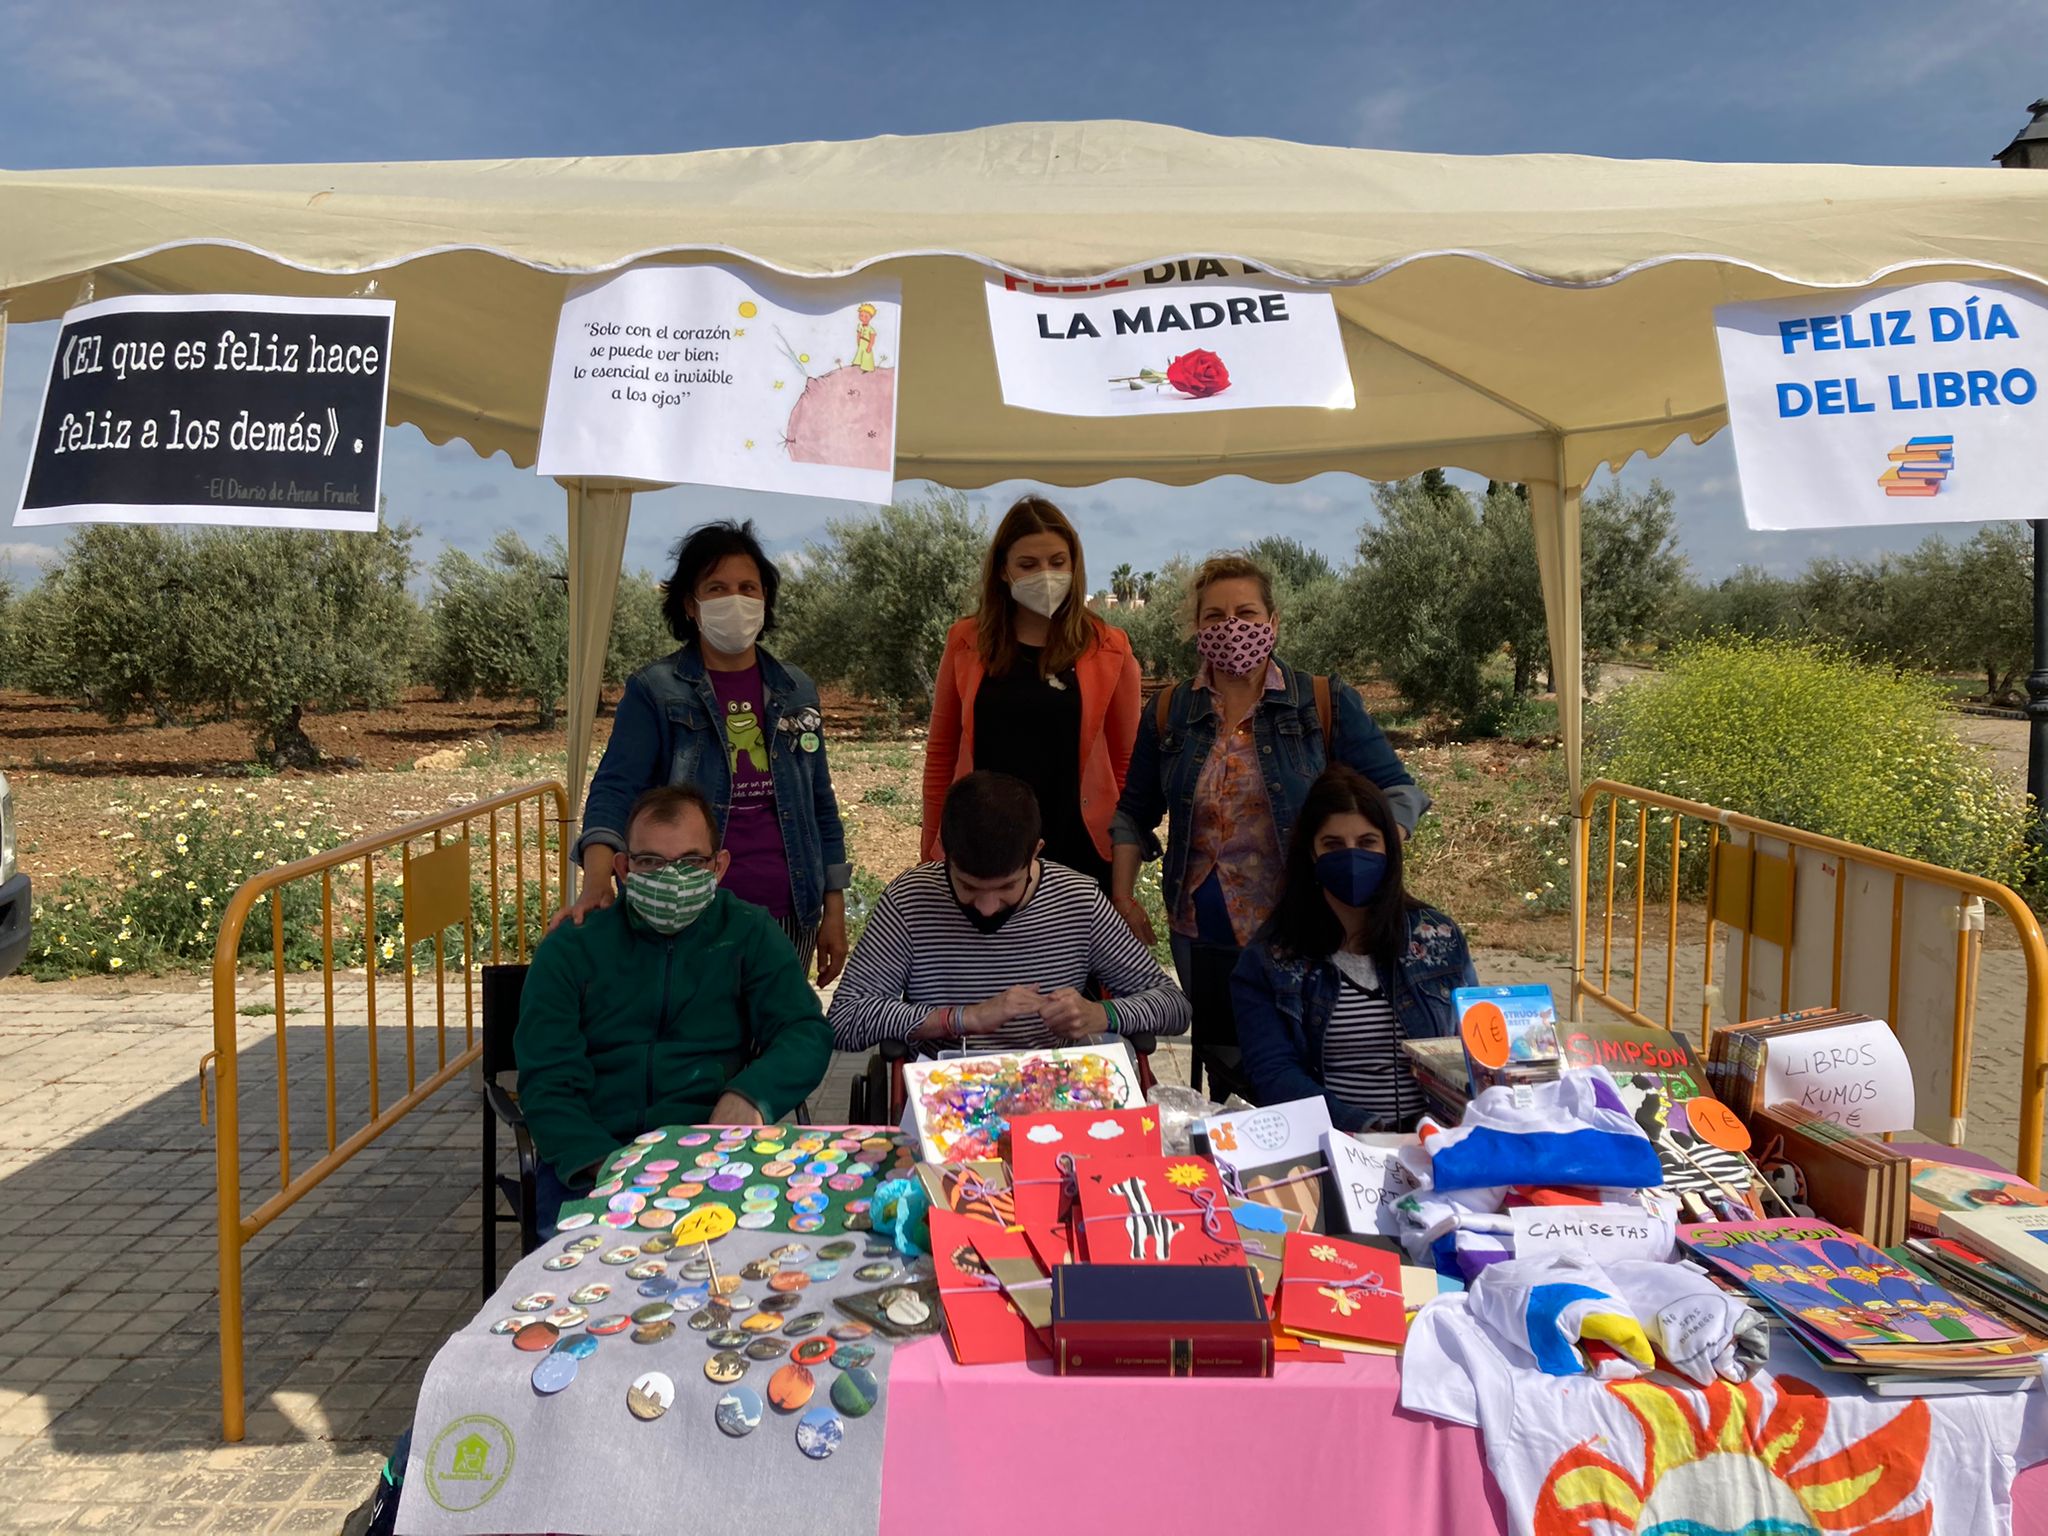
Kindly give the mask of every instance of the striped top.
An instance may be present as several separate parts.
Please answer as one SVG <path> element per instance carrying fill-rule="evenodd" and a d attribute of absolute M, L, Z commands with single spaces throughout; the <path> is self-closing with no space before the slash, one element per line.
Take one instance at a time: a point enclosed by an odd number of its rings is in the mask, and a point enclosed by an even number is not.
<path fill-rule="evenodd" d="M 1122 1034 L 1178 1034 L 1190 1027 L 1189 1003 L 1149 951 L 1136 939 L 1096 882 L 1062 865 L 1044 860 L 1037 887 L 997 932 L 983 935 L 963 916 L 942 863 L 920 864 L 892 881 L 880 897 L 843 971 L 827 1015 L 838 1050 L 866 1050 L 886 1039 L 907 1039 L 936 1006 L 973 1005 L 1020 983 L 1046 993 L 1063 987 L 1086 991 L 1092 983 L 1114 1000 Z M 1034 1049 L 1078 1042 L 1059 1040 L 1034 1017 L 1011 1021 L 994 1033 L 969 1037 L 969 1049 Z"/>
<path fill-rule="evenodd" d="M 1325 1093 L 1375 1120 L 1404 1122 L 1423 1111 L 1425 1100 L 1401 1049 L 1398 1019 L 1369 957 L 1340 952 L 1330 957 L 1340 972 L 1340 983 L 1325 1035 L 1321 1075 Z"/>

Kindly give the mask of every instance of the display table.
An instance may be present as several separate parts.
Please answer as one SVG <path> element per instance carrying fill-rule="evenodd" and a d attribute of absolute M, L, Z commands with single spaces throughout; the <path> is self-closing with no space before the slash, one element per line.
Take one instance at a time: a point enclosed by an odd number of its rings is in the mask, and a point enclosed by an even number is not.
<path fill-rule="evenodd" d="M 880 1528 L 885 1536 L 931 1531 L 937 1513 L 977 1536 L 1042 1536 L 1049 1530 L 1084 1532 L 1113 1528 L 1185 1533 L 1267 1529 L 1280 1522 L 1303 1529 L 1356 1528 L 1365 1496 L 1371 1499 L 1370 1529 L 1477 1534 L 1504 1529 L 1504 1510 L 1485 1467 L 1478 1433 L 1399 1410 L 1399 1367 L 1389 1358 L 1360 1356 L 1338 1363 L 1280 1365 L 1274 1380 L 1058 1377 L 1050 1364 L 959 1367 L 941 1340 L 927 1339 L 898 1349 L 891 1372 Z"/>

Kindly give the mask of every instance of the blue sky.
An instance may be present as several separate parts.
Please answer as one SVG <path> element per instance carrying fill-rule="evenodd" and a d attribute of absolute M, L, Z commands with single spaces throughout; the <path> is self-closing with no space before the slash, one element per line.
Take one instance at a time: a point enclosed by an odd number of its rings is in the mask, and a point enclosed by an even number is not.
<path fill-rule="evenodd" d="M 404 3 L 399 0 L 0 0 L 0 163 L 14 169 L 145 164 L 597 155 L 953 130 L 1012 120 L 1132 117 L 1217 133 L 1456 153 L 1559 151 L 1635 158 L 1983 165 L 2025 120 L 2024 104 L 2048 92 L 2048 6 L 2037 0 L 1856 4 L 1509 3 L 1213 5 L 1043 3 L 1011 7 L 873 0 L 866 4 Z M 1080 521 L 1096 573 L 1284 531 L 1347 557 L 1370 502 L 1365 483 L 1335 475 L 1284 488 L 1230 478 L 1183 490 L 1125 481 L 1059 494 Z M 426 557 L 448 544 L 479 549 L 506 526 L 535 541 L 562 530 L 561 494 L 550 483 L 398 429 L 389 439 L 384 479 L 392 513 L 422 525 Z M 1818 553 L 1860 554 L 1918 543 L 1926 528 L 1799 535 L 1750 533 L 1743 528 L 1726 436 L 1624 470 L 1631 483 L 1659 476 L 1678 493 L 1682 544 L 1697 571 L 1715 577 L 1744 562 L 1791 571 Z M 778 548 L 796 547 L 849 505 L 705 489 L 641 497 L 628 563 L 654 567 L 684 526 L 729 511 L 757 517 Z M 0 395 L 0 496 L 16 495 L 54 327 L 11 328 Z M 0 528 L 0 562 L 31 578 L 62 532 Z M 997 486 L 976 499 L 998 510 L 1020 486 Z"/>

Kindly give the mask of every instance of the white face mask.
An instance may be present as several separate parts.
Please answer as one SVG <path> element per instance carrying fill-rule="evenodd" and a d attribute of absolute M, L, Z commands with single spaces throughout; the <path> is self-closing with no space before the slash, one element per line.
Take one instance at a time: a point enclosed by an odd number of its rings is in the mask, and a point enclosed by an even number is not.
<path fill-rule="evenodd" d="M 1063 571 L 1041 570 L 1010 581 L 1010 589 L 1014 600 L 1029 610 L 1048 619 L 1057 613 L 1066 601 L 1072 582 L 1071 574 Z"/>
<path fill-rule="evenodd" d="M 730 595 L 701 601 L 698 605 L 697 626 L 704 642 L 712 648 L 724 654 L 741 654 L 754 644 L 762 630 L 765 614 L 765 604 L 762 599 L 743 595 Z"/>

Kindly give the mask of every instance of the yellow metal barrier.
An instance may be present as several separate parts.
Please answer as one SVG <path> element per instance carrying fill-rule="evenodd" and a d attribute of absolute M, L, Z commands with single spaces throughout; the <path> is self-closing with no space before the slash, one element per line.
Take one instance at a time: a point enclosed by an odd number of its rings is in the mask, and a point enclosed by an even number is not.
<path fill-rule="evenodd" d="M 219 1256 L 222 1425 L 225 1440 L 240 1441 L 244 1432 L 242 1253 L 258 1232 L 477 1059 L 475 973 L 485 955 L 496 964 L 508 948 L 521 963 L 528 957 L 528 862 L 538 882 L 531 920 L 537 921 L 559 904 L 567 890 L 568 849 L 560 834 L 568 813 L 564 787 L 551 781 L 533 784 L 267 871 L 241 885 L 225 909 L 213 962 L 214 1043 L 200 1065 L 201 1119 L 207 1114 L 206 1071 L 214 1072 Z M 243 1213 L 241 1123 L 238 1095 L 238 983 L 243 934 L 254 906 L 268 897 L 277 1085 L 278 1187 L 251 1212 Z M 293 1172 L 286 1022 L 286 889 L 318 879 L 320 963 L 324 1004 L 325 1154 Z M 366 980 L 367 1120 L 351 1129 L 338 1124 L 334 981 L 338 888 L 346 909 L 358 898 L 353 881 L 340 888 L 335 873 L 358 864 L 361 870 L 359 923 Z M 382 1101 L 377 1022 L 379 858 L 383 858 L 385 901 L 392 900 L 389 869 L 395 853 L 403 910 L 395 946 L 403 951 L 405 1092 L 387 1106 Z M 435 1056 L 431 1075 L 421 1079 L 416 1050 L 415 953 L 430 942 L 433 954 Z M 447 984 L 447 930 L 463 928 L 461 1048 L 450 1053 Z M 481 824 L 488 841 L 487 873 L 480 890 L 471 869 L 473 833 Z M 512 882 L 510 924 L 505 923 L 500 846 L 509 843 Z M 477 897 L 488 907 L 488 946 L 478 943 Z M 549 835 L 553 834 L 557 879 L 549 883 Z"/>
<path fill-rule="evenodd" d="M 1580 901 L 1573 961 L 1575 1018 L 1588 998 L 1634 1024 L 1677 1030 L 1681 867 L 1688 821 L 1707 836 L 1700 1038 L 1712 1038 L 1716 930 L 1727 928 L 1731 950 L 1740 935 L 1737 1000 L 1752 995 L 1752 945 L 1759 939 L 1780 949 L 1777 1011 L 1842 1003 L 1845 908 L 1851 863 L 1891 874 L 1887 1022 L 1899 1029 L 1900 976 L 1907 881 L 1918 881 L 1956 894 L 1956 969 L 1950 1049 L 1950 1141 L 1959 1140 L 1967 1102 L 1981 929 L 1966 916 L 1974 901 L 1996 905 L 2009 919 L 2024 957 L 2027 976 L 2017 1171 L 2030 1182 L 2040 1179 L 2044 1094 L 2048 1087 L 2048 947 L 2034 913 L 2014 891 L 1997 882 L 1632 785 L 1600 779 L 1585 786 L 1578 809 Z M 1798 849 L 1838 860 L 1827 995 L 1796 995 L 1793 980 L 1793 915 Z M 1652 1017 L 1641 1007 L 1646 922 L 1651 920 L 1652 811 L 1669 821 L 1668 863 L 1663 864 L 1665 977 L 1662 1018 Z M 1633 870 L 1634 890 L 1621 895 L 1633 908 L 1628 1000 L 1613 991 L 1617 863 Z M 1601 948 L 1597 983 L 1588 975 L 1594 830 L 1604 820 L 1605 845 Z M 1782 858 L 1727 839 L 1725 833 L 1783 843 L 1793 853 Z M 1616 857 L 1625 846 L 1635 855 L 1624 862 Z M 1655 857 L 1667 852 L 1660 835 Z"/>

